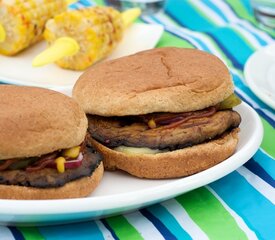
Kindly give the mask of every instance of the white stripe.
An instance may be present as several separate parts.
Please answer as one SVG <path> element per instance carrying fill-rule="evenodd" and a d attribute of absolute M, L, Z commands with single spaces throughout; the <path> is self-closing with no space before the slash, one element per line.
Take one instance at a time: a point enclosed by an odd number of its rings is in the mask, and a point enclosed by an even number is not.
<path fill-rule="evenodd" d="M 263 149 L 261 148 L 259 148 L 259 152 L 260 151 L 264 154 L 268 156 L 268 157 L 274 161 L 275 161 L 274 157 L 272 156 L 267 152 Z"/>
<path fill-rule="evenodd" d="M 15 239 L 13 235 L 9 229 L 9 228 L 2 226 L 0 226 L 0 239 L 3 240 L 13 240 Z"/>
<path fill-rule="evenodd" d="M 243 27 L 249 29 L 249 30 L 257 35 L 265 41 L 269 43 L 273 42 L 273 40 L 268 34 L 263 31 L 260 30 L 255 27 L 249 22 L 246 21 L 246 20 L 238 18 L 235 13 L 224 1 L 225 0 L 212 0 L 213 3 L 220 9 L 221 9 L 224 15 L 231 23 L 235 23 L 239 24 Z"/>
<path fill-rule="evenodd" d="M 251 32 L 252 32 L 258 36 L 263 40 L 268 43 L 273 43 L 274 41 L 271 36 L 270 36 L 265 32 L 253 27 L 252 25 L 244 20 L 241 20 L 238 24 L 242 26 L 242 27 L 247 29 Z"/>
<path fill-rule="evenodd" d="M 125 214 L 124 216 L 132 226 L 136 228 L 137 231 L 141 234 L 144 239 L 148 240 L 152 239 L 161 240 L 165 239 L 163 237 L 153 224 L 145 217 L 139 212 L 132 212 L 134 213 Z"/>
<path fill-rule="evenodd" d="M 213 189 L 208 186 L 205 187 L 215 196 L 227 211 L 235 220 L 238 225 L 243 231 L 245 233 L 249 240 L 256 240 L 258 239 L 254 231 L 253 231 L 249 228 L 241 217 L 226 204 L 218 195 Z"/>
<path fill-rule="evenodd" d="M 217 6 L 223 13 L 226 18 L 227 18 L 229 22 L 233 22 L 236 23 L 240 21 L 240 20 L 231 9 L 224 1 L 225 0 L 212 0 L 213 4 Z"/>
<path fill-rule="evenodd" d="M 198 8 L 209 17 L 209 19 L 213 20 L 216 24 L 222 26 L 226 24 L 226 22 L 213 10 L 209 7 L 207 5 L 203 4 L 203 1 L 190 1 L 190 3 L 194 5 Z"/>
<path fill-rule="evenodd" d="M 237 25 L 231 25 L 230 27 L 232 28 L 245 38 L 249 42 L 253 45 L 253 47 L 257 49 L 262 48 L 262 46 L 255 37 L 255 36 L 250 33 L 250 32 L 243 28 Z"/>
<path fill-rule="evenodd" d="M 163 206 L 172 214 L 177 221 L 182 227 L 192 238 L 193 239 L 197 239 L 204 240 L 209 239 L 208 237 L 199 227 L 190 217 L 186 211 L 175 199 L 171 199 L 160 204 Z"/>
<path fill-rule="evenodd" d="M 104 239 L 108 240 L 112 240 L 114 239 L 111 233 L 104 225 L 101 221 L 98 220 L 94 222 L 96 223 L 104 238 Z"/>
<path fill-rule="evenodd" d="M 270 185 L 263 180 L 252 172 L 246 168 L 242 166 L 237 170 L 239 174 L 241 174 L 253 187 L 270 201 L 274 204 L 275 204 L 275 189 Z"/>

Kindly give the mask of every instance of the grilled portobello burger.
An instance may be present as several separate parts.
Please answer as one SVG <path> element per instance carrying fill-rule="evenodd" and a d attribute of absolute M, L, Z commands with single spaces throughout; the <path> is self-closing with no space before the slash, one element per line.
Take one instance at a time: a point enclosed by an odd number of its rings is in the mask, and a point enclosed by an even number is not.
<path fill-rule="evenodd" d="M 206 169 L 226 159 L 235 152 L 238 141 L 238 127 L 241 121 L 240 115 L 231 109 L 241 102 L 234 94 L 234 88 L 228 68 L 216 57 L 200 50 L 177 48 L 159 48 L 138 53 L 133 55 L 110 61 L 97 64 L 85 72 L 79 79 L 73 89 L 73 96 L 87 114 L 89 125 L 88 130 L 92 137 L 90 141 L 104 156 L 104 168 L 111 170 L 120 169 L 141 178 L 172 178 L 190 175 Z"/>
<path fill-rule="evenodd" d="M 64 95 L 53 91 L 40 88 L 3 85 L 0 88 L 0 199 L 54 199 L 83 197 L 89 195 L 98 184 L 103 174 L 103 170 L 102 157 L 87 140 L 87 120 L 85 114 L 76 102 Z"/>

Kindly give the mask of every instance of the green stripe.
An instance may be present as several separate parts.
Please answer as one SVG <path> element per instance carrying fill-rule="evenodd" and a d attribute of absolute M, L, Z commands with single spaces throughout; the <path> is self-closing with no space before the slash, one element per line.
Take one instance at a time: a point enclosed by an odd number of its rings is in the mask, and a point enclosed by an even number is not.
<path fill-rule="evenodd" d="M 100 6 L 104 5 L 105 5 L 105 4 L 104 0 L 93 0 L 93 2 L 97 3 L 95 4 Z"/>
<path fill-rule="evenodd" d="M 239 1 L 233 0 L 226 0 L 226 1 L 229 5 L 234 11 L 238 16 L 249 21 L 253 23 L 256 23 L 256 21 L 254 17 L 254 16 L 251 15 L 242 3 L 242 2 L 238 0 Z"/>
<path fill-rule="evenodd" d="M 184 208 L 193 220 L 208 236 L 212 240 L 221 240 L 219 239 L 227 240 L 237 239 L 239 240 L 244 239 L 248 239 L 244 232 L 240 229 L 235 220 L 227 211 L 219 201 L 210 191 L 203 187 L 178 197 L 176 199 Z"/>
<path fill-rule="evenodd" d="M 261 118 L 263 124 L 264 130 L 264 135 L 263 140 L 261 146 L 264 150 L 265 151 L 274 158 L 275 158 L 275 147 L 274 143 L 275 139 L 275 130 L 265 119 Z"/>
<path fill-rule="evenodd" d="M 194 48 L 194 46 L 189 43 L 190 42 L 184 40 L 165 31 L 163 34 L 156 47 L 166 47 L 170 46 L 177 47 L 190 48 Z"/>
<path fill-rule="evenodd" d="M 36 227 L 17 227 L 17 229 L 21 232 L 25 239 L 26 240 L 42 240 L 46 239 L 44 238 Z"/>
<path fill-rule="evenodd" d="M 127 219 L 122 216 L 113 216 L 115 217 L 110 217 L 106 219 L 107 222 L 114 232 L 119 239 L 125 239 L 138 240 L 143 239 L 139 232 L 127 221 Z"/>

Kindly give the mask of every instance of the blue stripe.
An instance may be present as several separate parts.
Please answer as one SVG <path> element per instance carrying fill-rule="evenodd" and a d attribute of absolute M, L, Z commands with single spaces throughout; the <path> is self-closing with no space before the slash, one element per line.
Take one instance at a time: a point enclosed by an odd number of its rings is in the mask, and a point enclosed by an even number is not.
<path fill-rule="evenodd" d="M 16 240 L 24 240 L 24 237 L 20 231 L 15 227 L 9 227 L 9 228 L 15 239 Z"/>
<path fill-rule="evenodd" d="M 190 235 L 182 228 L 174 217 L 174 216 L 170 214 L 168 210 L 166 208 L 159 204 L 157 204 L 147 208 L 148 212 L 149 211 L 157 218 L 169 229 L 171 233 L 178 237 L 180 239 L 192 239 Z"/>
<path fill-rule="evenodd" d="M 261 149 L 259 149 L 253 157 L 254 160 L 263 168 L 264 168 L 267 173 L 274 179 L 275 179 L 275 161 L 272 157 L 267 154 Z"/>
<path fill-rule="evenodd" d="M 234 172 L 215 182 L 210 184 L 213 189 L 222 199 L 228 205 L 245 221 L 249 228 L 251 228 L 257 235 L 261 239 L 274 239 L 274 224 L 275 208 L 273 204 L 256 190 L 247 182 L 245 178 L 235 171 Z"/>
<path fill-rule="evenodd" d="M 87 7 L 95 5 L 92 1 L 88 0 L 80 0 L 79 2 L 85 6 Z"/>
<path fill-rule="evenodd" d="M 72 240 L 77 239 L 81 236 L 81 240 L 89 240 L 91 239 L 104 240 L 103 234 L 101 232 L 97 225 L 94 221 L 89 221 L 91 222 L 77 223 L 73 224 L 73 228 L 72 225 L 68 225 L 53 226 L 45 227 L 39 227 L 39 230 L 42 235 L 48 240 L 64 239 L 68 240 Z"/>
<path fill-rule="evenodd" d="M 260 166 L 257 162 L 252 159 L 251 160 L 247 162 L 244 166 L 256 175 L 258 176 L 270 185 L 275 188 L 275 180 Z"/>
<path fill-rule="evenodd" d="M 101 219 L 100 221 L 102 222 L 104 226 L 108 229 L 112 236 L 115 240 L 119 240 L 119 239 L 116 235 L 112 228 L 110 226 L 105 219 Z"/>
<path fill-rule="evenodd" d="M 207 18 L 203 17 L 200 13 L 198 13 L 196 9 L 191 5 L 191 1 L 170 0 L 166 5 L 166 12 L 175 18 L 182 25 L 187 27 L 191 29 L 200 30 L 204 30 L 209 29 L 216 25 L 212 24 L 214 23 L 209 22 Z"/>
<path fill-rule="evenodd" d="M 177 239 L 165 226 L 161 221 L 152 214 L 149 210 L 145 209 L 141 209 L 140 212 L 143 216 L 145 216 L 148 220 L 152 222 L 152 223 L 158 230 L 162 235 L 165 238 L 163 239 L 175 240 Z"/>
<path fill-rule="evenodd" d="M 95 5 L 92 1 L 86 0 L 80 0 L 76 3 L 74 3 L 69 6 L 70 9 L 78 9 L 86 7 L 94 6 Z"/>

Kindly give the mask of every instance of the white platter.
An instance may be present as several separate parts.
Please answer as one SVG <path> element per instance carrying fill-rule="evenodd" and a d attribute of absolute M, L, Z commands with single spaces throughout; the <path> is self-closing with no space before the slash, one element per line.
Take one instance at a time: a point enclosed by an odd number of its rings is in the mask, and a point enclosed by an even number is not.
<path fill-rule="evenodd" d="M 41 42 L 13 57 L 0 56 L 0 82 L 12 84 L 22 85 L 35 86 L 53 89 L 65 93 L 70 94 L 72 88 L 77 79 L 82 73 L 82 71 L 73 71 L 60 68 L 56 64 L 51 64 L 43 67 L 37 68 L 32 67 L 32 61 L 35 56 L 46 48 L 46 42 Z M 137 23 L 127 29 L 122 40 L 113 52 L 107 59 L 113 59 L 135 53 L 144 50 L 154 48 L 159 40 L 163 32 L 163 28 L 161 25 Z"/>
<path fill-rule="evenodd" d="M 93 194 L 87 198 L 60 200 L 0 200 L 0 224 L 8 225 L 49 225 L 73 222 L 105 217 L 111 214 L 119 214 L 144 207 L 176 196 L 214 181 L 230 173 L 242 165 L 254 155 L 258 148 L 262 140 L 263 130 L 261 122 L 256 112 L 246 104 L 243 103 L 235 109 L 241 114 L 242 119 L 240 136 L 240 140 L 235 154 L 223 162 L 209 169 L 194 175 L 185 178 L 166 180 L 149 180 L 139 179 L 120 172 L 106 172 L 101 183 Z"/>
<path fill-rule="evenodd" d="M 274 43 L 257 51 L 250 57 L 246 63 L 244 73 L 247 84 L 254 93 L 264 102 L 272 108 L 275 109 L 275 45 Z"/>

